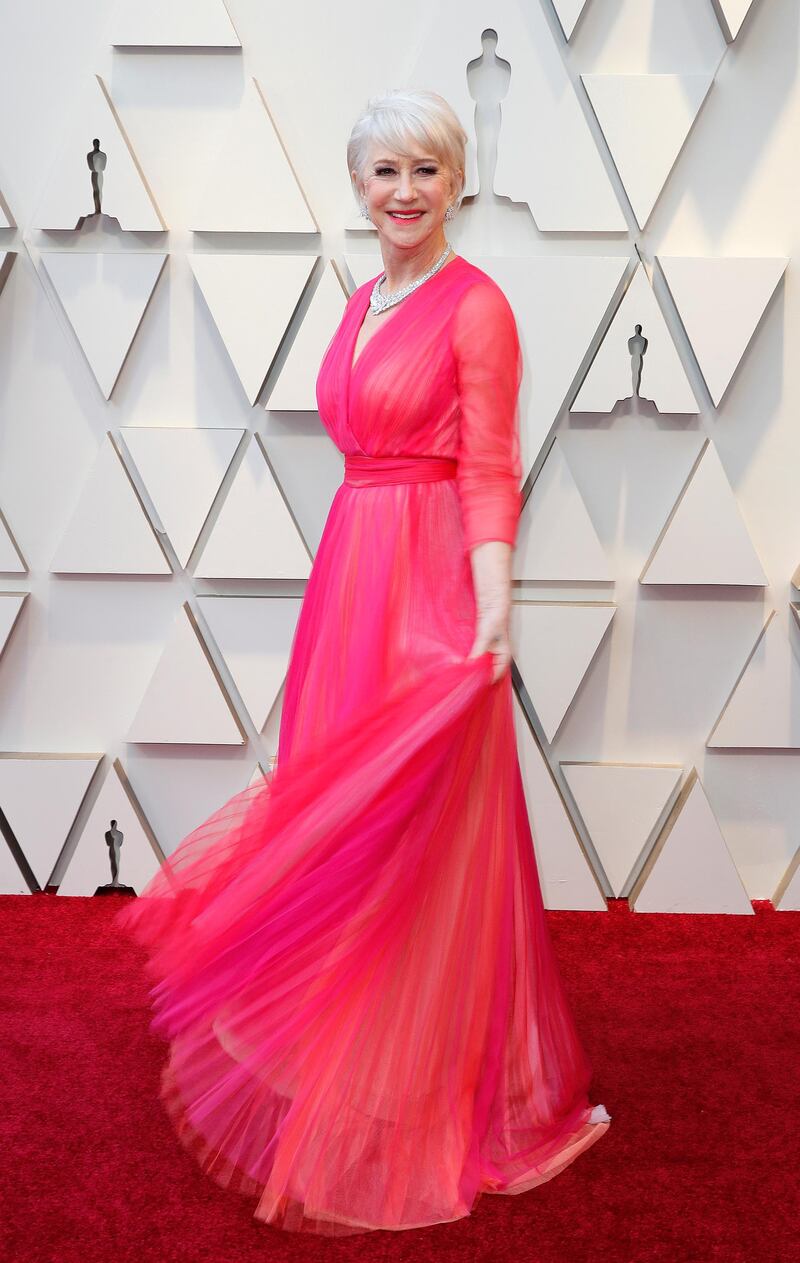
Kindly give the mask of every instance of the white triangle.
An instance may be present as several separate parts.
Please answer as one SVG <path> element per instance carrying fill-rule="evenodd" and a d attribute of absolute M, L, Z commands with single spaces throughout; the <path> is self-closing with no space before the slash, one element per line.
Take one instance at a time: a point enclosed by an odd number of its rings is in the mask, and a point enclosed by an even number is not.
<path fill-rule="evenodd" d="M 614 616 L 615 608 L 612 604 L 544 601 L 532 602 L 513 601 L 511 612 L 511 637 L 515 660 L 527 691 L 548 742 L 552 742 Z"/>
<path fill-rule="evenodd" d="M 23 605 L 30 593 L 2 592 L 0 596 L 0 656 L 1 656 L 9 639 Z"/>
<path fill-rule="evenodd" d="M 120 428 L 120 434 L 138 469 L 156 512 L 182 567 L 186 566 L 243 434 L 243 429 L 172 427 L 148 427 L 130 426 Z"/>
<path fill-rule="evenodd" d="M 514 717 L 520 766 L 543 899 L 545 908 L 590 911 L 606 911 L 606 901 L 580 842 L 546 760 L 531 730 L 514 690 Z"/>
<path fill-rule="evenodd" d="M 640 228 L 644 228 L 713 81 L 713 74 L 691 75 L 649 73 L 645 74 L 589 74 L 581 76 Z"/>
<path fill-rule="evenodd" d="M 100 448 L 75 510 L 50 565 L 51 572 L 60 573 L 117 574 L 172 574 L 168 563 L 109 434 Z"/>
<path fill-rule="evenodd" d="M 194 573 L 200 578 L 274 579 L 278 578 L 307 579 L 310 573 L 310 557 L 272 474 L 258 439 L 254 436 L 237 471 L 212 531 L 200 555 Z"/>
<path fill-rule="evenodd" d="M 478 256 L 470 259 L 500 285 L 512 306 L 518 326 L 525 368 L 520 393 L 520 434 L 524 482 L 548 438 L 588 350 L 596 336 L 628 266 L 625 256 L 539 256 L 531 258 Z"/>
<path fill-rule="evenodd" d="M 772 610 L 746 663 L 706 743 L 709 748 L 800 749 L 800 707 L 796 704 L 800 693 L 800 663 L 793 652 L 785 631 Z"/>
<path fill-rule="evenodd" d="M 122 229 L 129 231 L 161 231 L 166 227 L 147 187 L 101 78 L 92 74 L 81 89 L 70 88 L 67 110 L 68 122 L 54 146 L 56 157 L 49 179 L 32 220 L 31 227 L 48 230 L 77 228 L 81 219 L 94 214 L 91 171 L 86 158 L 96 137 L 107 159 L 102 182 L 101 213 L 118 220 Z"/>
<path fill-rule="evenodd" d="M 560 765 L 592 842 L 602 863 L 615 897 L 622 895 L 636 863 L 643 854 L 668 804 L 681 782 L 681 766 L 562 761 Z"/>
<path fill-rule="evenodd" d="M 317 233 L 319 228 L 311 212 L 257 81 L 246 80 L 241 103 L 217 151 L 208 164 L 208 181 L 200 195 L 191 221 L 194 231 Z"/>
<path fill-rule="evenodd" d="M 642 874 L 637 890 L 630 901 L 634 912 L 677 913 L 717 913 L 754 915 L 754 910 L 699 779 L 694 768 Z"/>
<path fill-rule="evenodd" d="M 116 47 L 211 48 L 240 48 L 241 44 L 222 0 L 173 0 L 166 6 L 159 0 L 119 0 L 111 27 L 111 44 Z"/>
<path fill-rule="evenodd" d="M 513 579 L 546 582 L 613 582 L 614 577 L 583 500 L 568 465 L 560 441 L 556 438 L 521 513 L 517 545 L 512 561 Z"/>
<path fill-rule="evenodd" d="M 120 252 L 104 253 L 71 250 L 42 252 L 40 258 L 98 384 L 106 400 L 110 397 L 167 257 L 159 253 Z"/>
<path fill-rule="evenodd" d="M 642 572 L 640 582 L 644 584 L 684 584 L 765 586 L 768 582 L 753 546 L 715 446 L 707 438 L 696 462 Z"/>
<path fill-rule="evenodd" d="M 571 37 L 578 20 L 586 4 L 586 0 L 553 0 L 554 7 L 564 34 L 568 41 Z"/>
<path fill-rule="evenodd" d="M 0 754 L 0 807 L 40 886 L 46 885 L 102 755 Z"/>
<path fill-rule="evenodd" d="M 786 257 L 742 258 L 675 257 L 658 255 L 658 260 L 714 403 L 718 407 L 770 300 L 788 264 Z"/>
<path fill-rule="evenodd" d="M 209 595 L 197 597 L 215 642 L 257 730 L 261 732 L 274 705 L 285 678 L 302 601 L 302 597 L 228 596 Z"/>
<path fill-rule="evenodd" d="M 190 254 L 189 261 L 198 284 L 251 404 L 255 403 L 315 264 L 315 255 Z"/>
<path fill-rule="evenodd" d="M 0 573 L 9 574 L 22 574 L 27 573 L 27 566 L 1 510 L 0 511 Z"/>
<path fill-rule="evenodd" d="M 347 297 L 332 262 L 328 261 L 324 271 L 266 405 L 270 410 L 298 410 L 313 411 L 317 410 L 316 383 L 318 370 L 328 346 L 342 319 Z"/>
<path fill-rule="evenodd" d="M 642 359 L 640 397 L 653 401 L 661 413 L 699 413 L 700 409 L 680 361 L 672 338 L 645 272 L 639 264 L 569 411 L 600 413 L 611 412 L 618 402 L 632 397 L 634 388 L 631 352 L 628 345 L 637 324 L 642 325 L 642 335 L 649 341 Z"/>
<path fill-rule="evenodd" d="M 111 829 L 111 820 L 116 820 L 116 828 L 123 834 L 119 854 L 118 882 L 140 893 L 158 870 L 163 856 L 157 853 L 160 849 L 118 760 L 115 760 L 86 821 L 58 887 L 58 895 L 92 896 L 98 887 L 111 882 L 110 850 L 104 834 Z"/>
<path fill-rule="evenodd" d="M 128 742 L 155 743 L 242 745 L 244 734 L 223 691 L 198 634 L 187 603 L 178 612 L 171 634 L 144 695 L 127 736 Z"/>
<path fill-rule="evenodd" d="M 737 37 L 744 20 L 752 5 L 753 0 L 716 0 L 723 17 L 722 28 L 727 40 L 732 42 Z"/>

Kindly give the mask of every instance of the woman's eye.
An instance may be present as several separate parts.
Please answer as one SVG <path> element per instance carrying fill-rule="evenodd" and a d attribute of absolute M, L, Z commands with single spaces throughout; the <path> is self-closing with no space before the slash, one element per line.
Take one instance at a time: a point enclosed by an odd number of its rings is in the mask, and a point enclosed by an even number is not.
<path fill-rule="evenodd" d="M 388 166 L 382 166 L 375 169 L 376 175 L 381 175 L 389 173 L 395 174 L 395 169 Z M 427 174 L 436 174 L 437 167 L 424 166 L 417 169 L 420 172 Z"/>

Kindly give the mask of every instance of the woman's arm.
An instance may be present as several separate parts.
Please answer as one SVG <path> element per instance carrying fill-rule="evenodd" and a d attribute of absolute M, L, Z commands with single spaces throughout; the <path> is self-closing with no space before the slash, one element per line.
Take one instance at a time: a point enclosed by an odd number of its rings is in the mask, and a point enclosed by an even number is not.
<path fill-rule="evenodd" d="M 462 298 L 455 316 L 453 340 L 460 408 L 457 480 L 462 512 L 465 551 L 469 554 L 476 601 L 476 632 L 470 658 L 490 650 L 494 656 L 493 680 L 498 681 L 509 669 L 511 658 L 509 627 L 511 600 L 511 560 L 517 532 L 520 507 L 521 460 L 518 424 L 518 397 L 522 371 L 521 351 L 514 314 L 502 290 L 493 281 L 474 285 Z"/>

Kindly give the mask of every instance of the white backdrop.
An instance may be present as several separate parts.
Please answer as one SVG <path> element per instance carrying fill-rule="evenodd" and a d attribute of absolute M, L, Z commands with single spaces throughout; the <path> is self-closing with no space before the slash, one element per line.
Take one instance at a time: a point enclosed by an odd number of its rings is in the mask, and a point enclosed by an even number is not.
<path fill-rule="evenodd" d="M 13 839 L 0 859 L 0 889 L 26 891 L 25 860 L 38 882 L 85 894 L 109 877 L 102 838 L 111 815 L 125 832 L 122 879 L 141 886 L 159 845 L 167 853 L 276 752 L 282 675 L 304 582 L 343 465 L 308 403 L 319 358 L 349 288 L 381 270 L 375 239 L 355 218 L 344 157 L 348 128 L 370 93 L 416 81 L 448 95 L 471 133 L 472 191 L 449 234 L 456 249 L 497 277 L 515 306 L 526 355 L 523 413 L 527 500 L 517 553 L 513 634 L 521 758 L 548 905 L 603 909 L 605 896 L 631 894 L 635 909 L 749 912 L 749 898 L 800 907 L 800 628 L 795 614 L 800 547 L 800 314 L 796 267 L 800 229 L 800 0 L 557 0 L 451 0 L 376 6 L 229 0 L 240 48 L 113 48 L 129 7 L 144 21 L 151 6 L 42 3 L 0 10 L 0 193 L 12 223 L 0 231 L 0 250 L 15 254 L 0 295 L 0 513 L 0 709 L 0 806 Z M 96 134 L 109 155 L 103 209 L 121 220 L 75 228 L 71 136 L 88 151 Z M 641 315 L 649 341 L 636 408 L 627 341 Z M 217 2 L 184 6 L 194 25 L 225 14 Z M 92 211 L 88 168 L 77 158 L 84 215 Z M 298 181 L 270 139 L 270 114 Z"/>

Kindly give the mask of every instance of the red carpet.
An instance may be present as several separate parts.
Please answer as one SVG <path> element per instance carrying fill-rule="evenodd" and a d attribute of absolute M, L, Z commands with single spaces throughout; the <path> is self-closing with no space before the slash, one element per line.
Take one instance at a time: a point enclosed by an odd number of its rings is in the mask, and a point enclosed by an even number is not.
<path fill-rule="evenodd" d="M 286 1234 L 253 1221 L 248 1200 L 215 1187 L 177 1144 L 156 1096 L 164 1045 L 148 1031 L 147 987 L 138 948 L 113 936 L 110 924 L 117 900 L 0 896 L 2 1075 L 0 1082 L 0 1257 L 12 1263 L 258 1263 L 268 1260 L 441 1260 L 450 1263 L 792 1263 L 800 1258 L 798 1175 L 800 1168 L 800 917 L 757 902 L 755 917 L 632 915 L 623 901 L 612 902 L 609 914 L 549 913 L 553 934 L 585 1046 L 595 1067 L 592 1100 L 603 1102 L 614 1119 L 607 1135 L 554 1180 L 517 1197 L 486 1195 L 466 1219 L 425 1229 L 330 1240 Z"/>

